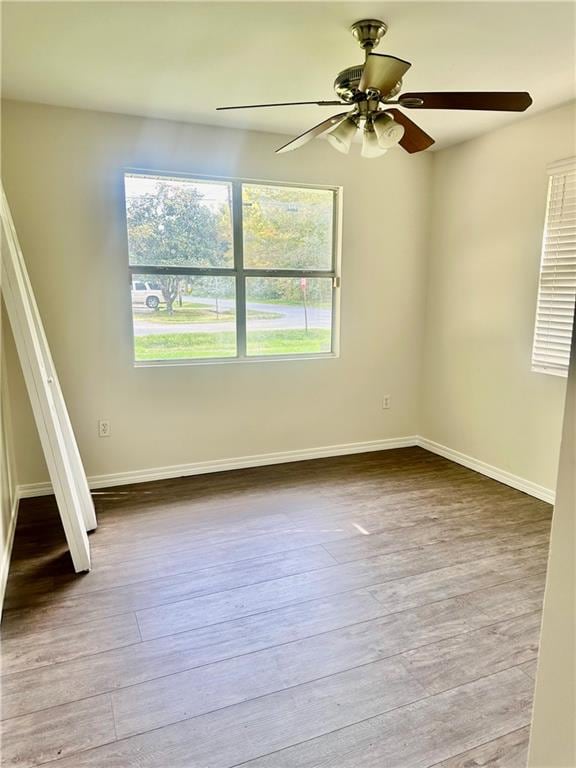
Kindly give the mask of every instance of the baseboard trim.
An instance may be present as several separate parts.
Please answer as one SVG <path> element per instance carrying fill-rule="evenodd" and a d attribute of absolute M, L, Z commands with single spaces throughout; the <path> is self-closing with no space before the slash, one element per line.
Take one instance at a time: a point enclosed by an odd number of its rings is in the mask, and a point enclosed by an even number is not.
<path fill-rule="evenodd" d="M 178 465 L 88 477 L 88 482 L 91 489 L 95 489 L 188 476 L 308 460 L 417 446 L 418 436 L 409 436 L 372 441 L 341 444 L 300 450 L 287 451 Z M 49 482 L 20 485 L 18 490 L 21 499 L 51 494 L 53 489 Z"/>
<path fill-rule="evenodd" d="M 10 518 L 7 534 L 3 550 L 1 554 L 0 567 L 0 621 L 1 619 L 4 599 L 7 583 L 16 527 L 20 496 L 17 488 L 12 503 Z"/>
<path fill-rule="evenodd" d="M 188 476 L 330 457 L 418 446 L 477 472 L 553 505 L 555 495 L 554 491 L 428 439 L 421 436 L 403 437 L 363 442 L 350 443 L 298 450 L 280 452 L 162 467 L 119 473 L 92 476 L 88 478 L 90 489 L 97 489 Z M 52 487 L 49 482 L 19 485 L 17 495 L 19 499 L 46 495 L 52 493 Z"/>
<path fill-rule="evenodd" d="M 419 436 L 416 442 L 418 446 L 477 472 L 537 498 L 550 504 L 554 504 L 555 492 L 511 473 L 435 442 L 426 438 Z"/>

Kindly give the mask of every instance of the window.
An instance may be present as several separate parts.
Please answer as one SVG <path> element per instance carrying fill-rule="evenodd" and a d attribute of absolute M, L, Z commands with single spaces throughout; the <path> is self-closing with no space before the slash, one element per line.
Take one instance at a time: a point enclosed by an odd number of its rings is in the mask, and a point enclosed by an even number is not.
<path fill-rule="evenodd" d="M 576 296 L 576 157 L 553 164 L 549 169 L 550 176 L 546 218 L 542 252 L 532 363 L 532 370 L 545 373 L 566 376 L 568 372 Z"/>
<path fill-rule="evenodd" d="M 124 175 L 135 361 L 141 363 L 324 356 L 336 353 L 336 311 L 339 280 L 337 271 L 338 189 L 131 172 Z"/>

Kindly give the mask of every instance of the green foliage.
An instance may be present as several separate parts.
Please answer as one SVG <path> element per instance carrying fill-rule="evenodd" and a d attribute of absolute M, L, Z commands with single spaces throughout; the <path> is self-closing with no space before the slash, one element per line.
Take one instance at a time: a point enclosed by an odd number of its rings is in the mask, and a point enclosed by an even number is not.
<path fill-rule="evenodd" d="M 196 187 L 190 184 L 176 184 L 159 182 L 155 193 L 148 193 L 129 199 L 127 208 L 130 265 L 215 267 L 229 267 L 233 261 L 230 257 L 231 239 L 229 217 L 225 209 L 217 211 L 202 203 L 203 196 Z"/>
<path fill-rule="evenodd" d="M 217 211 L 202 202 L 203 197 L 198 188 L 190 184 L 167 183 L 159 182 L 154 193 L 149 192 L 129 199 L 127 203 L 127 215 L 130 265 L 166 266 L 223 267 L 231 266 L 231 229 L 228 207 L 222 206 Z M 173 304 L 183 288 L 183 279 L 175 275 L 159 275 L 151 279 L 161 286 L 169 314 L 173 311 Z"/>
<path fill-rule="evenodd" d="M 217 267 L 233 267 L 233 261 L 230 204 L 203 203 L 202 184 L 159 181 L 154 191 L 129 198 L 127 204 L 130 265 Z M 332 252 L 332 194 L 325 190 L 246 184 L 243 188 L 243 219 L 245 267 L 266 269 L 275 268 L 301 270 L 331 268 Z M 183 278 L 175 275 L 160 275 L 148 278 L 161 286 L 169 314 L 173 311 L 174 302 L 184 293 L 213 297 L 217 307 L 219 299 L 234 297 L 234 282 L 232 278 L 212 277 Z M 299 278 L 262 278 L 249 278 L 248 288 L 249 300 L 273 299 L 294 303 L 304 302 L 304 293 Z M 329 280 L 309 279 L 306 288 L 306 298 L 311 302 L 330 302 L 331 288 Z"/>
<path fill-rule="evenodd" d="M 244 184 L 243 190 L 244 259 L 246 267 L 262 269 L 276 268 L 301 270 L 330 269 L 332 260 L 332 232 L 333 198 L 330 191 L 288 187 Z M 302 301 L 303 297 L 299 278 L 250 278 L 249 291 L 251 299 L 283 299 L 291 303 Z M 330 297 L 325 294 L 328 281 L 308 280 L 307 296 L 311 301 L 326 301 Z"/>

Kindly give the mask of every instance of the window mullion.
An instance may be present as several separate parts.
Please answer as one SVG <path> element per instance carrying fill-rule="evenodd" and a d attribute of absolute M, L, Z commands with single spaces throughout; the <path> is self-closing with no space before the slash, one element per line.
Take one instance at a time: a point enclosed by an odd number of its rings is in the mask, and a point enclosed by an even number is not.
<path fill-rule="evenodd" d="M 263 269 L 245 268 L 243 271 L 245 277 L 282 277 L 297 278 L 301 277 L 320 278 L 333 278 L 337 276 L 335 270 L 317 270 L 295 269 Z"/>
<path fill-rule="evenodd" d="M 236 322 L 237 354 L 239 358 L 246 358 L 246 285 L 244 272 L 243 251 L 243 220 L 242 197 L 242 182 L 232 182 L 232 205 L 233 237 L 234 263 L 236 274 Z"/>
<path fill-rule="evenodd" d="M 217 276 L 235 276 L 236 272 L 234 268 L 200 267 L 184 267 L 141 265 L 130 265 L 129 270 L 130 274 L 135 275 L 139 274 L 176 275 L 187 275 L 204 277 Z"/>

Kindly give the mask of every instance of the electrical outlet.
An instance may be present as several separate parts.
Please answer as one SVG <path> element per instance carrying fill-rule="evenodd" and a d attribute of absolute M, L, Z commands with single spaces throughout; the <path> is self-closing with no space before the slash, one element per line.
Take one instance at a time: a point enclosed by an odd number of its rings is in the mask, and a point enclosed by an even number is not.
<path fill-rule="evenodd" d="M 98 431 L 99 437 L 107 437 L 111 435 L 110 420 L 98 420 Z"/>
<path fill-rule="evenodd" d="M 391 407 L 391 396 L 386 394 L 383 398 L 382 404 L 382 408 L 385 409 L 390 409 Z"/>

